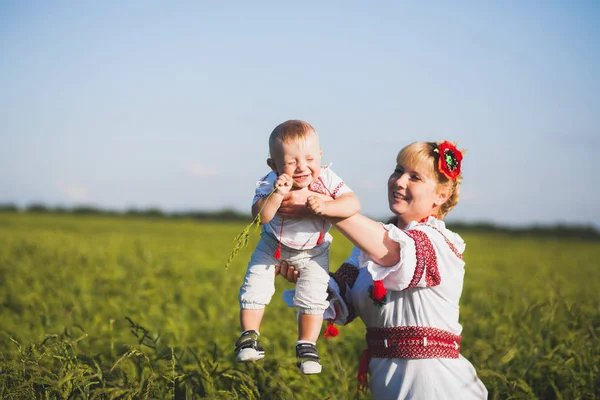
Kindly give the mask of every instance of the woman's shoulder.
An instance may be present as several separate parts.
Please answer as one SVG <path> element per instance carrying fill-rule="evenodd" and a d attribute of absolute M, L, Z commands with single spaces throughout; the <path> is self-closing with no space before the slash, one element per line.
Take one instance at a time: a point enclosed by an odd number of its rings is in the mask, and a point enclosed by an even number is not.
<path fill-rule="evenodd" d="M 444 221 L 431 216 L 427 220 L 418 222 L 414 221 L 409 224 L 405 230 L 410 235 L 410 231 L 418 231 L 427 235 L 427 237 L 434 245 L 443 246 L 447 245 L 460 259 L 465 250 L 466 244 L 459 234 L 447 228 Z"/>

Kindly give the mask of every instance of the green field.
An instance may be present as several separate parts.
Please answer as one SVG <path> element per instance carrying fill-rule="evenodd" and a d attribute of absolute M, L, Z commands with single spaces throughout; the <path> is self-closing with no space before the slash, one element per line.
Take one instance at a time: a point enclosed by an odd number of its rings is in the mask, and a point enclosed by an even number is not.
<path fill-rule="evenodd" d="M 131 399 L 350 399 L 355 397 L 358 358 L 364 345 L 364 328 L 359 320 L 341 329 L 339 337 L 318 342 L 325 372 L 317 376 L 302 376 L 296 371 L 294 350 L 296 335 L 295 310 L 285 307 L 279 294 L 291 284 L 278 280 L 278 292 L 266 312 L 261 332 L 267 357 L 257 364 L 243 365 L 234 363 L 233 344 L 239 334 L 237 294 L 251 250 L 259 235 L 254 232 L 248 247 L 236 257 L 228 271 L 223 268 L 233 246 L 232 239 L 244 228 L 244 224 L 224 224 L 162 219 L 149 220 L 120 217 L 77 217 L 68 215 L 0 213 L 0 399 L 72 399 L 76 398 Z M 501 234 L 465 234 L 467 271 L 461 305 L 461 322 L 464 326 L 462 354 L 472 362 L 490 393 L 490 399 L 600 399 L 600 241 L 522 237 L 514 238 Z M 332 252 L 332 270 L 342 263 L 351 247 L 336 231 Z"/>

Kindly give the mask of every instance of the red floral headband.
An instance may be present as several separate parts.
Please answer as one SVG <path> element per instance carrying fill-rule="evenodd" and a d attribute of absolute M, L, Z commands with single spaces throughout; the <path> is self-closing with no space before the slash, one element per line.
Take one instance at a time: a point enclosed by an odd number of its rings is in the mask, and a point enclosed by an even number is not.
<path fill-rule="evenodd" d="M 447 141 L 443 141 L 434 151 L 439 152 L 438 166 L 438 170 L 450 180 L 455 180 L 461 172 L 461 162 L 463 157 L 462 152 L 455 147 L 455 145 Z"/>

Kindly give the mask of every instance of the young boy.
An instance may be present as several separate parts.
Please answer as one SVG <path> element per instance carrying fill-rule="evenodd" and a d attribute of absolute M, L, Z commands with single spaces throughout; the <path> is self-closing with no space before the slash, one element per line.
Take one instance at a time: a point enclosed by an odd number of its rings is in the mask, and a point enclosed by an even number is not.
<path fill-rule="evenodd" d="M 275 266 L 284 259 L 293 264 L 300 273 L 293 305 L 298 308 L 298 339 L 296 347 L 299 368 L 303 374 L 321 373 L 321 366 L 316 344 L 322 326 L 324 310 L 328 308 L 327 293 L 328 281 L 329 247 L 332 239 L 328 232 L 331 227 L 321 216 L 346 218 L 358 212 L 360 207 L 358 199 L 351 190 L 330 168 L 321 166 L 322 151 L 317 133 L 311 125 L 303 121 L 289 120 L 277 126 L 270 135 L 269 142 L 270 158 L 266 161 L 272 171 L 258 182 L 252 206 L 253 218 L 259 213 L 262 226 L 261 238 L 249 262 L 244 280 L 239 292 L 241 335 L 236 344 L 236 360 L 244 362 L 264 358 L 264 352 L 258 342 L 260 324 L 266 307 L 274 293 Z M 307 206 L 314 214 L 302 219 L 283 218 L 276 214 L 284 198 L 291 190 L 304 190 L 316 193 L 308 197 Z M 326 200 L 315 194 L 325 195 L 331 199 Z"/>

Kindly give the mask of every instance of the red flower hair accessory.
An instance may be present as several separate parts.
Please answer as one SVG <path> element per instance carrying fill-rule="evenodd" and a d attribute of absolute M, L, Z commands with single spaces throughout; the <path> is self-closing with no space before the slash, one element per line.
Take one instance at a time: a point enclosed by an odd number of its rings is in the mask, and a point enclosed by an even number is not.
<path fill-rule="evenodd" d="M 436 152 L 439 152 L 438 170 L 450 180 L 454 180 L 460 174 L 461 170 L 461 163 L 463 156 L 460 150 L 457 149 L 454 144 L 447 141 L 442 142 L 444 143 L 439 144 Z"/>

